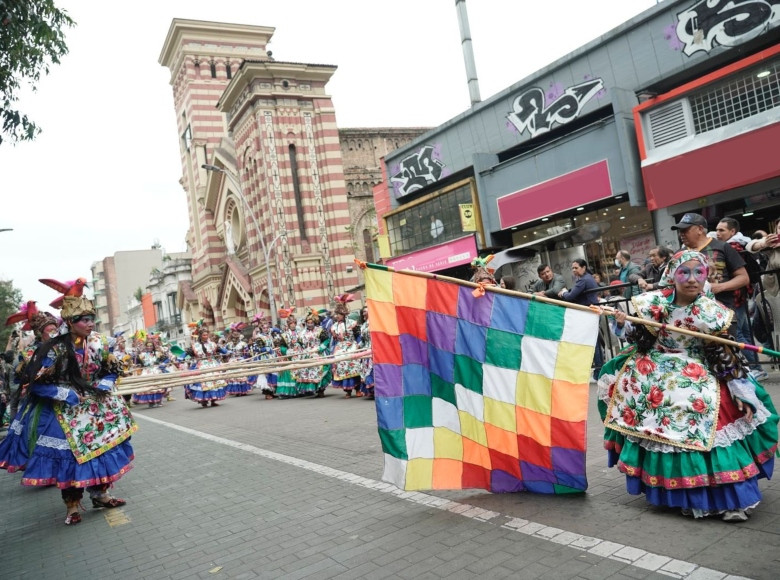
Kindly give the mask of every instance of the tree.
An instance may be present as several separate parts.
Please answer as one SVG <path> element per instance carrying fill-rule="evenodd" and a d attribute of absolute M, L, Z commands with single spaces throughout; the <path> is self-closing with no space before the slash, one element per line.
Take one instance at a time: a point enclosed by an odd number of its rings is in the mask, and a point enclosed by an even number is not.
<path fill-rule="evenodd" d="M 21 290 L 14 287 L 12 281 L 8 280 L 0 280 L 0 352 L 4 352 L 9 337 L 14 327 L 9 327 L 4 324 L 7 318 L 11 315 L 19 311 L 23 300 Z"/>
<path fill-rule="evenodd" d="M 0 145 L 4 137 L 12 143 L 33 140 L 41 131 L 28 116 L 15 109 L 23 79 L 35 90 L 41 75 L 48 74 L 51 65 L 60 63 L 60 59 L 69 51 L 65 43 L 63 29 L 74 26 L 74 22 L 65 11 L 57 8 L 52 0 L 0 0 L 0 93 L 2 100 L 0 107 Z"/>

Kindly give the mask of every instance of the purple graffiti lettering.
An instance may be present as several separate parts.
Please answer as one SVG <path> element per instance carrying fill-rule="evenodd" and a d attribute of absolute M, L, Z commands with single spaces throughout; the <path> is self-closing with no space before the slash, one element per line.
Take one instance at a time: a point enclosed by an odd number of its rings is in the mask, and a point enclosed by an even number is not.
<path fill-rule="evenodd" d="M 676 28 L 676 35 L 684 46 L 683 52 L 689 56 L 698 51 L 708 52 L 718 45 L 729 47 L 738 45 L 759 35 L 767 29 L 780 23 L 780 0 L 701 0 L 677 14 L 678 22 Z"/>
<path fill-rule="evenodd" d="M 512 111 L 506 116 L 520 134 L 527 130 L 533 137 L 550 131 L 556 123 L 560 125 L 568 123 L 578 116 L 584 105 L 603 89 L 603 79 L 597 78 L 568 88 L 546 108 L 544 94 L 540 88 L 536 87 L 531 88 L 514 99 Z"/>
<path fill-rule="evenodd" d="M 409 194 L 437 181 L 442 175 L 444 164 L 433 156 L 435 151 L 440 156 L 440 147 L 437 151 L 431 145 L 426 145 L 417 152 L 403 159 L 400 163 L 400 169 L 391 178 L 395 190 L 399 192 L 399 196 Z"/>

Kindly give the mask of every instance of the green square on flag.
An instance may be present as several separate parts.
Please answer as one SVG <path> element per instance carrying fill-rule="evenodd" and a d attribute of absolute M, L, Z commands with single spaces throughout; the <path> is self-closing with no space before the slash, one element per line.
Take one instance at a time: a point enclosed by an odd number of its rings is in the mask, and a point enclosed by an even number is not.
<path fill-rule="evenodd" d="M 516 370 L 520 370 L 521 358 L 521 347 L 522 335 L 505 331 L 488 328 L 486 339 L 486 363 L 499 367 Z"/>
<path fill-rule="evenodd" d="M 433 427 L 432 406 L 432 401 L 430 397 L 422 395 L 410 395 L 403 398 L 404 426 L 407 428 Z"/>
<path fill-rule="evenodd" d="M 454 385 L 442 379 L 437 375 L 432 373 L 431 378 L 432 396 L 443 400 L 457 407 L 457 403 Z"/>
<path fill-rule="evenodd" d="M 525 328 L 525 334 L 529 336 L 557 341 L 561 340 L 563 333 L 565 318 L 565 307 L 559 307 L 544 303 L 531 301 L 529 307 Z"/>
<path fill-rule="evenodd" d="M 482 394 L 483 374 L 482 364 L 478 361 L 466 355 L 456 354 L 454 358 L 454 382 L 463 386 L 468 389 L 480 394 Z"/>

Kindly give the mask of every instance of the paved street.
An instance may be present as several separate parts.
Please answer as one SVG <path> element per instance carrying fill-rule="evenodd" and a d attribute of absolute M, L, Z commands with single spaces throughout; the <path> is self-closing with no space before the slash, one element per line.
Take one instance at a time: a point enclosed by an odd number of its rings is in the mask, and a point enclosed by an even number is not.
<path fill-rule="evenodd" d="M 382 459 L 372 402 L 362 399 L 346 400 L 330 388 L 325 399 L 266 400 L 257 394 L 224 402 L 220 407 L 204 409 L 184 399 L 179 388 L 176 401 L 156 409 L 135 408 L 140 430 L 134 438 L 136 466 L 113 490 L 129 504 L 116 510 L 88 510 L 80 526 L 63 526 L 64 508 L 57 490 L 22 488 L 17 474 L 0 473 L 0 575 L 4 578 L 415 578 L 670 578 L 712 579 L 742 577 L 775 579 L 780 569 L 780 481 L 761 482 L 765 500 L 748 522 L 740 524 L 685 519 L 674 511 L 648 508 L 643 499 L 625 494 L 622 475 L 606 468 L 592 388 L 588 465 L 589 490 L 582 496 L 555 497 L 526 494 L 494 495 L 479 491 L 406 493 L 381 482 Z M 768 387 L 776 402 L 780 400 L 780 373 L 773 372 Z"/>

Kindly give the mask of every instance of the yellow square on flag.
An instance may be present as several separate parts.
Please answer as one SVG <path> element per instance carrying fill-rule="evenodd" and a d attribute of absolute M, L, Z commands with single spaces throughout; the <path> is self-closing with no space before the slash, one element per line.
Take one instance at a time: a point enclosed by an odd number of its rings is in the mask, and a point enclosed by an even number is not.
<path fill-rule="evenodd" d="M 372 270 L 371 275 L 365 277 L 366 291 L 368 297 L 375 301 L 393 303 L 393 290 L 392 285 L 393 277 L 393 273 L 383 270 Z"/>

